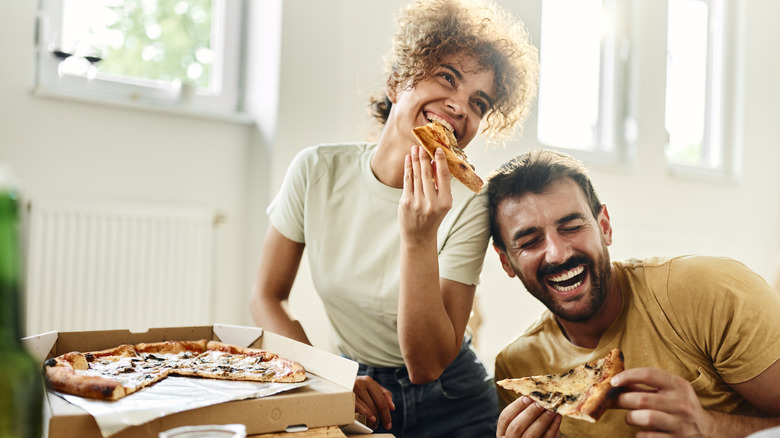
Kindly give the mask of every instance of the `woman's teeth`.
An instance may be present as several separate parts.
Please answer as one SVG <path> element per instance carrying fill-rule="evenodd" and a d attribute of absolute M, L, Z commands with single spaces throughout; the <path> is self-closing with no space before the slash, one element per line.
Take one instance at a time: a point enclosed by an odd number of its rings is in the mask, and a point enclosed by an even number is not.
<path fill-rule="evenodd" d="M 434 114 L 427 114 L 426 116 L 429 121 L 433 122 L 437 122 L 441 124 L 447 129 L 452 132 L 454 132 L 454 129 L 451 124 L 446 121 L 440 117 Z"/>

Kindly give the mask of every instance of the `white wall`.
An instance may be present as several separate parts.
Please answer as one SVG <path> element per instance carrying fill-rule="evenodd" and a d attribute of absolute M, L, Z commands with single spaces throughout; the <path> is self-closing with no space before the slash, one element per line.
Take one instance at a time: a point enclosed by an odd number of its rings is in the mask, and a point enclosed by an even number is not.
<path fill-rule="evenodd" d="M 247 124 L 218 121 L 33 96 L 34 58 L 35 1 L 0 1 L 0 42 L 5 58 L 0 79 L 0 161 L 9 162 L 22 182 L 23 196 L 32 199 L 53 198 L 153 204 L 191 205 L 212 208 L 224 214 L 227 219 L 220 231 L 218 280 L 214 316 L 216 321 L 239 322 L 246 307 L 247 286 L 243 236 L 246 228 L 245 209 L 247 186 L 247 157 L 252 128 Z"/>
<path fill-rule="evenodd" d="M 119 200 L 206 205 L 226 213 L 222 236 L 214 322 L 252 324 L 247 305 L 254 270 L 267 223 L 263 210 L 279 186 L 289 161 L 300 149 L 321 142 L 367 139 L 373 130 L 367 107 L 368 95 L 382 88 L 381 59 L 389 48 L 394 13 L 405 1 L 366 2 L 361 0 L 266 0 L 249 2 L 250 42 L 248 49 L 248 108 L 257 120 L 257 126 L 34 97 L 31 93 L 34 63 L 33 43 L 35 2 L 0 2 L 0 42 L 5 61 L 0 83 L 0 160 L 10 162 L 21 178 L 28 196 Z M 773 0 L 736 0 L 744 29 L 737 44 L 742 62 L 736 66 L 736 105 L 740 110 L 734 137 L 742 152 L 743 176 L 734 183 L 716 184 L 670 176 L 663 162 L 663 53 L 637 60 L 643 84 L 637 91 L 637 112 L 640 129 L 636 164 L 621 168 L 592 166 L 592 176 L 603 201 L 608 205 L 615 229 L 612 259 L 664 254 L 701 253 L 726 255 L 739 259 L 766 277 L 774 276 L 774 263 L 780 250 L 780 165 L 779 83 L 780 30 L 770 20 L 780 15 L 780 3 Z M 480 350 L 487 361 L 537 316 L 542 307 L 525 293 L 519 281 L 507 279 L 490 250 L 478 294 L 483 327 L 479 334 Z M 330 347 L 320 306 L 304 263 L 293 291 L 293 306 L 316 345 Z M 477 143 L 469 149 L 478 169 L 484 174 L 510 157 L 535 146 L 530 128 L 524 139 L 504 149 L 486 150 Z M 525 19 L 538 42 L 538 3 L 527 0 L 499 0 Z M 650 26 L 637 29 L 642 47 L 657 49 L 665 44 L 663 30 Z M 644 0 L 640 13 L 662 19 L 657 0 Z"/>

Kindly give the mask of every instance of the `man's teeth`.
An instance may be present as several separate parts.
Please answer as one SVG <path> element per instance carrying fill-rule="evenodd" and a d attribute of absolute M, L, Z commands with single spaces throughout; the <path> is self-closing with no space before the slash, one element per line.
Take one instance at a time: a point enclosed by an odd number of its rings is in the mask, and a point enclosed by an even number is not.
<path fill-rule="evenodd" d="M 558 291 L 565 292 L 572 290 L 578 287 L 583 283 L 582 279 L 577 279 L 574 283 L 566 285 L 558 284 L 556 283 L 561 283 L 571 279 L 583 273 L 584 269 L 584 266 L 578 266 L 578 267 L 568 271 L 562 273 L 556 276 L 549 278 L 549 284 Z"/>
<path fill-rule="evenodd" d="M 582 273 L 584 269 L 584 266 L 579 266 L 571 270 L 562 273 L 557 276 L 549 278 L 552 281 L 559 282 L 567 280 L 573 277 Z"/>
<path fill-rule="evenodd" d="M 552 284 L 551 286 L 555 289 L 562 292 L 567 292 L 571 290 L 573 290 L 580 286 L 582 283 L 582 281 L 579 281 L 574 284 L 567 286 L 563 286 Z"/>
<path fill-rule="evenodd" d="M 452 132 L 454 132 L 454 129 L 451 124 L 434 114 L 427 114 L 427 119 L 432 122 L 437 122 L 441 124 L 447 129 Z"/>

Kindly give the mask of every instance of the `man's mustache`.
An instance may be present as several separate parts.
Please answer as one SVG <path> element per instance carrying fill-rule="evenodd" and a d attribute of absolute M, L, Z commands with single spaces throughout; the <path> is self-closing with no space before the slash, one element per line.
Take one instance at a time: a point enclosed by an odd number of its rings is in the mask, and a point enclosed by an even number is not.
<path fill-rule="evenodd" d="M 541 282 L 546 277 L 570 270 L 577 266 L 584 264 L 590 267 L 591 263 L 590 259 L 584 255 L 580 254 L 575 254 L 564 262 L 559 264 L 547 264 L 540 267 L 537 273 L 537 279 Z"/>

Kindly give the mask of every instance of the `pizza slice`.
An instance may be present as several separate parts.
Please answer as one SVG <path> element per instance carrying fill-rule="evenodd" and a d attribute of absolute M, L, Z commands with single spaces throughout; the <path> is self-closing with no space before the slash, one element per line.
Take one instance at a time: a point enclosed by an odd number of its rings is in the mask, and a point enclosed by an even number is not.
<path fill-rule="evenodd" d="M 304 381 L 306 376 L 303 366 L 299 363 L 260 349 L 243 348 L 214 341 L 210 341 L 205 352 L 193 358 L 178 365 L 171 373 L 186 376 L 194 376 L 217 379 L 283 383 L 292 383 Z"/>
<path fill-rule="evenodd" d="M 581 365 L 562 374 L 552 375 L 544 375 L 511 379 L 506 379 L 496 382 L 501 387 L 529 397 L 545 408 L 573 418 L 587 421 L 592 423 L 598 420 L 605 411 L 610 408 L 623 389 L 611 386 L 610 381 L 613 376 L 624 370 L 624 359 L 621 349 L 614 349 L 605 357 Z"/>
<path fill-rule="evenodd" d="M 482 189 L 484 182 L 480 176 L 476 173 L 474 167 L 469 161 L 463 150 L 458 146 L 457 141 L 452 131 L 448 129 L 439 122 L 434 121 L 426 125 L 415 128 L 413 130 L 415 136 L 432 159 L 433 159 L 436 148 L 441 147 L 444 151 L 450 173 L 475 193 L 479 193 Z"/>
<path fill-rule="evenodd" d="M 163 364 L 149 361 L 137 354 L 132 345 L 121 345 L 114 348 L 90 353 L 70 352 L 44 362 L 46 380 L 50 388 L 62 392 L 102 400 L 117 400 L 166 378 L 170 369 Z"/>

